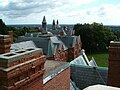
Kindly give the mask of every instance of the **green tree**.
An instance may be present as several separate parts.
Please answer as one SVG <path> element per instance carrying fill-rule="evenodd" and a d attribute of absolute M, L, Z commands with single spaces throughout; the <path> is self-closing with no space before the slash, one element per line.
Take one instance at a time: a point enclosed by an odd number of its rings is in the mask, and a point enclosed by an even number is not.
<path fill-rule="evenodd" d="M 115 34 L 111 31 L 112 30 L 106 27 L 102 25 L 104 24 L 95 23 L 95 22 L 91 24 L 85 24 L 87 23 L 83 24 L 78 24 L 74 25 L 75 35 L 81 35 L 81 39 L 83 44 L 82 44 L 84 49 L 89 53 L 99 52 L 107 50 L 106 49 L 106 47 L 108 47 L 110 41 L 112 40 L 116 40 L 116 35 L 113 35 Z"/>
<path fill-rule="evenodd" d="M 0 34 L 6 34 L 7 32 L 7 28 L 5 24 L 2 20 L 1 18 L 0 20 Z"/>

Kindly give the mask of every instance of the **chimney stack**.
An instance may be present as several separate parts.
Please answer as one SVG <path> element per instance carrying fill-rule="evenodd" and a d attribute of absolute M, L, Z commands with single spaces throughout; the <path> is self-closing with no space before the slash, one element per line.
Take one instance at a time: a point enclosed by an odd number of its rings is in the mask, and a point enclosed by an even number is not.
<path fill-rule="evenodd" d="M 9 35 L 0 35 L 0 54 L 4 54 L 5 53 L 10 52 L 11 43 L 11 39 Z"/>
<path fill-rule="evenodd" d="M 13 31 L 8 31 L 8 35 L 10 36 L 11 40 L 11 45 L 13 42 Z"/>
<path fill-rule="evenodd" d="M 110 42 L 109 53 L 109 64 L 108 77 L 108 85 L 118 87 L 120 87 L 120 42 L 116 42 L 112 41 Z"/>

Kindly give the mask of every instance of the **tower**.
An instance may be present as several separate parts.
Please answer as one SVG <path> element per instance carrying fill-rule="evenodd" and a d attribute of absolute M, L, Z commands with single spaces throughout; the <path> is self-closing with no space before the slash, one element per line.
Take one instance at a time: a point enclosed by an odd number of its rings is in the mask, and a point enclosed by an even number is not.
<path fill-rule="evenodd" d="M 58 19 L 57 21 L 56 24 L 57 22 L 56 28 L 59 29 L 60 27 Z"/>
<path fill-rule="evenodd" d="M 57 19 L 57 25 L 59 25 L 59 21 Z"/>
<path fill-rule="evenodd" d="M 55 30 L 56 30 L 55 21 L 56 20 L 53 20 L 52 29 Z"/>
<path fill-rule="evenodd" d="M 42 33 L 45 33 L 43 34 L 47 33 L 47 24 L 45 16 L 43 17 L 42 26 L 42 31 L 43 29 Z"/>

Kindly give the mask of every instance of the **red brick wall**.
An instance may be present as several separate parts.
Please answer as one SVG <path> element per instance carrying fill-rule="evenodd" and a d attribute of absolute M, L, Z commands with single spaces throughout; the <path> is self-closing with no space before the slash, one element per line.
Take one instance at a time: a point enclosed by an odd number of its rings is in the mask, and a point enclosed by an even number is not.
<path fill-rule="evenodd" d="M 42 78 L 45 71 L 44 66 L 45 60 L 46 62 L 46 58 L 43 54 L 42 56 L 41 53 L 37 52 L 39 53 L 35 53 L 28 58 L 28 56 L 24 57 L 28 59 L 23 59 L 23 61 L 21 62 L 21 58 L 20 61 L 20 62 L 17 63 L 18 66 L 18 64 L 21 66 L 11 69 L 11 70 L 7 72 L 7 71 L 0 70 L 0 90 L 20 90 L 18 89 L 22 90 L 43 90 L 43 82 L 40 81 L 43 81 L 43 78 Z M 25 63 L 23 62 L 30 61 L 28 60 L 33 60 L 28 63 Z M 16 63 L 14 64 L 13 65 L 13 66 L 17 64 Z M 22 63 L 24 63 L 24 64 L 19 64 Z M 41 88 L 42 85 L 42 89 Z"/>
<path fill-rule="evenodd" d="M 69 48 L 68 51 L 68 60 L 69 62 L 73 60 L 74 58 L 74 48 Z"/>
<path fill-rule="evenodd" d="M 27 85 L 25 85 L 27 86 L 22 89 L 19 90 L 43 90 L 43 78 L 41 77 L 42 78 L 38 78 L 31 83 Z"/>
<path fill-rule="evenodd" d="M 119 87 L 120 87 L 120 42 L 119 45 L 110 45 L 109 52 L 109 64 L 108 77 L 108 85 Z"/>
<path fill-rule="evenodd" d="M 45 84 L 44 86 L 44 90 L 70 90 L 70 68 L 68 68 L 66 69 L 60 73 L 52 79 Z"/>
<path fill-rule="evenodd" d="M 11 39 L 11 43 L 13 43 L 13 31 L 8 31 L 8 35 L 9 35 Z"/>

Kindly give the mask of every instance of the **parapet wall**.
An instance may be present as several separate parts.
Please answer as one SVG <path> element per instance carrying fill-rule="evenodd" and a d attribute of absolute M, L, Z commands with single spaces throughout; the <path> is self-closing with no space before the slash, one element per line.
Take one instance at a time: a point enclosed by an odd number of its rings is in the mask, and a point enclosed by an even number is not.
<path fill-rule="evenodd" d="M 32 48 L 28 49 L 24 50 L 26 49 L 14 52 L 11 52 L 3 54 L 0 55 L 0 67 L 2 67 L 7 68 L 12 66 L 15 65 L 19 64 L 32 59 L 35 58 L 40 57 L 42 54 L 42 49 L 34 48 L 35 49 Z"/>

